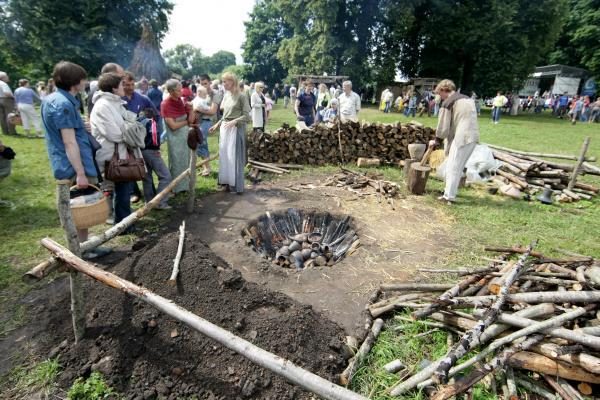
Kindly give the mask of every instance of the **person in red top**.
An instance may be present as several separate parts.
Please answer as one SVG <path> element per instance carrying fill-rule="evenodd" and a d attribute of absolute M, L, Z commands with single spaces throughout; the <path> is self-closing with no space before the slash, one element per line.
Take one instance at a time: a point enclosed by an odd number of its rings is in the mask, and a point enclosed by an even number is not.
<path fill-rule="evenodd" d="M 192 91 L 189 86 L 189 82 L 185 80 L 181 82 L 182 87 L 181 91 L 181 95 L 185 102 L 190 102 L 192 101 L 194 97 L 194 93 Z"/>
<path fill-rule="evenodd" d="M 187 144 L 188 125 L 193 124 L 193 114 L 190 107 L 184 102 L 182 92 L 182 84 L 177 80 L 173 79 L 169 79 L 165 85 L 169 95 L 161 104 L 161 116 L 163 117 L 165 129 L 167 133 L 168 155 L 169 170 L 173 179 L 177 177 L 189 167 L 189 150 Z M 188 177 L 176 185 L 173 191 L 176 193 L 188 191 L 189 182 Z"/>

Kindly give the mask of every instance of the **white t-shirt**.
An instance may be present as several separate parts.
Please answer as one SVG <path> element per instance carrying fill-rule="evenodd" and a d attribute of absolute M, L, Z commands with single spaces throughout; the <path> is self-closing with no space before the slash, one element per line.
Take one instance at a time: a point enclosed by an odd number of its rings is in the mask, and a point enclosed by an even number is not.
<path fill-rule="evenodd" d="M 193 108 L 194 110 L 199 112 L 206 111 L 210 110 L 209 101 L 209 97 L 203 98 L 196 96 L 194 98 L 192 102 Z"/>
<path fill-rule="evenodd" d="M 348 96 L 344 91 L 338 96 L 340 115 L 346 118 L 355 118 L 359 111 L 361 107 L 361 102 L 360 97 L 357 93 L 351 92 Z"/>
<path fill-rule="evenodd" d="M 11 89 L 7 83 L 1 80 L 0 81 L 0 98 L 5 97 L 12 97 L 13 93 Z"/>

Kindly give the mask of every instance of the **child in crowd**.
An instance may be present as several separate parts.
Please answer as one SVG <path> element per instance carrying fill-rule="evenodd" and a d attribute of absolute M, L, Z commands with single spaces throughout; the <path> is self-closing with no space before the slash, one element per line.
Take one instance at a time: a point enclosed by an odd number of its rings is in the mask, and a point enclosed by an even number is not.
<path fill-rule="evenodd" d="M 268 93 L 266 93 L 265 98 L 266 105 L 265 108 L 267 122 L 270 118 L 272 109 L 273 109 L 273 100 L 271 99 L 271 95 Z"/>
<path fill-rule="evenodd" d="M 209 111 L 210 109 L 209 101 L 206 88 L 202 86 L 198 86 L 196 91 L 196 95 L 192 102 L 193 110 L 198 112 L 202 112 Z"/>

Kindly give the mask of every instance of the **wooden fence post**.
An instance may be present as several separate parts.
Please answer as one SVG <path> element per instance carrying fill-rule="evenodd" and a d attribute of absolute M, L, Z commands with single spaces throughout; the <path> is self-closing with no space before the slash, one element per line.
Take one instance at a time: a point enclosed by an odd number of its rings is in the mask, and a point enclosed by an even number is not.
<path fill-rule="evenodd" d="M 78 256 L 81 256 L 80 246 L 77 231 L 72 216 L 70 208 L 70 190 L 71 180 L 61 180 L 57 182 L 57 208 L 61 224 L 64 230 L 69 250 Z M 79 341 L 84 335 L 85 331 L 85 304 L 80 274 L 72 269 L 70 269 L 71 312 L 75 341 Z"/>
<path fill-rule="evenodd" d="M 196 170 L 195 165 L 196 167 L 197 157 L 196 150 L 190 150 L 190 168 L 189 166 L 190 171 L 189 188 L 187 208 L 187 213 L 192 213 L 194 209 L 195 201 L 195 192 L 197 176 Z"/>

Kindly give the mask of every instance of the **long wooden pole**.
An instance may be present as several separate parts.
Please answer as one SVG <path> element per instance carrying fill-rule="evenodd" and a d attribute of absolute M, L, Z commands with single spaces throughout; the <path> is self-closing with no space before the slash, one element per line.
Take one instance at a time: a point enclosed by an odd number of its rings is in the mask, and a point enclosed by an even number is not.
<path fill-rule="evenodd" d="M 195 200 L 195 191 L 196 187 L 197 175 L 194 168 L 194 172 L 190 173 L 189 188 L 187 206 L 187 212 L 191 214 L 194 210 Z M 196 150 L 190 149 L 190 165 L 189 170 L 191 171 L 196 164 L 197 157 Z"/>
<path fill-rule="evenodd" d="M 590 142 L 590 137 L 586 137 L 582 146 L 580 154 L 576 165 L 573 172 L 567 188 L 570 192 L 573 189 L 577 179 L 577 177 L 581 169 L 582 165 L 585 160 L 585 155 L 588 149 Z"/>
<path fill-rule="evenodd" d="M 61 224 L 65 232 L 66 239 L 69 249 L 75 254 L 80 256 L 82 252 L 79 241 L 77 231 L 72 216 L 70 208 L 70 190 L 71 182 L 58 181 L 57 186 L 57 208 Z M 85 303 L 80 275 L 75 271 L 70 271 L 71 314 L 75 341 L 79 341 L 84 335 L 85 331 Z"/>
<path fill-rule="evenodd" d="M 100 269 L 76 256 L 67 249 L 50 239 L 46 238 L 41 241 L 42 245 L 73 269 L 78 271 L 110 287 L 117 289 L 135 297 L 147 303 L 173 318 L 181 322 L 243 356 L 258 365 L 265 368 L 299 386 L 328 400 L 367 400 L 365 397 L 331 382 L 299 367 L 290 361 L 266 351 L 222 328 L 196 315 L 165 298 L 107 271 Z"/>
<path fill-rule="evenodd" d="M 180 233 L 177 251 L 176 256 L 174 262 L 172 273 L 169 279 L 169 284 L 176 286 L 177 277 L 179 272 L 179 266 L 183 252 L 183 248 L 185 239 L 185 219 L 181 225 L 179 229 Z"/>
<path fill-rule="evenodd" d="M 81 251 L 83 252 L 97 247 L 117 236 L 138 220 L 145 216 L 153 209 L 160 204 L 164 197 L 170 194 L 171 190 L 180 182 L 190 174 L 190 167 L 174 178 L 168 186 L 155 196 L 152 200 L 100 235 L 94 237 L 80 244 Z M 38 281 L 46 276 L 59 266 L 56 258 L 52 257 L 46 260 L 24 274 L 23 280 L 29 283 Z M 213 160 L 218 159 L 218 154 L 196 164 L 196 169 Z"/>
<path fill-rule="evenodd" d="M 571 160 L 576 161 L 578 160 L 578 156 L 574 155 L 556 154 L 551 154 L 531 152 L 516 150 L 500 146 L 488 144 L 484 144 L 491 148 L 519 155 L 550 158 Z M 588 157 L 584 160 L 593 162 L 596 161 L 596 157 Z"/>

